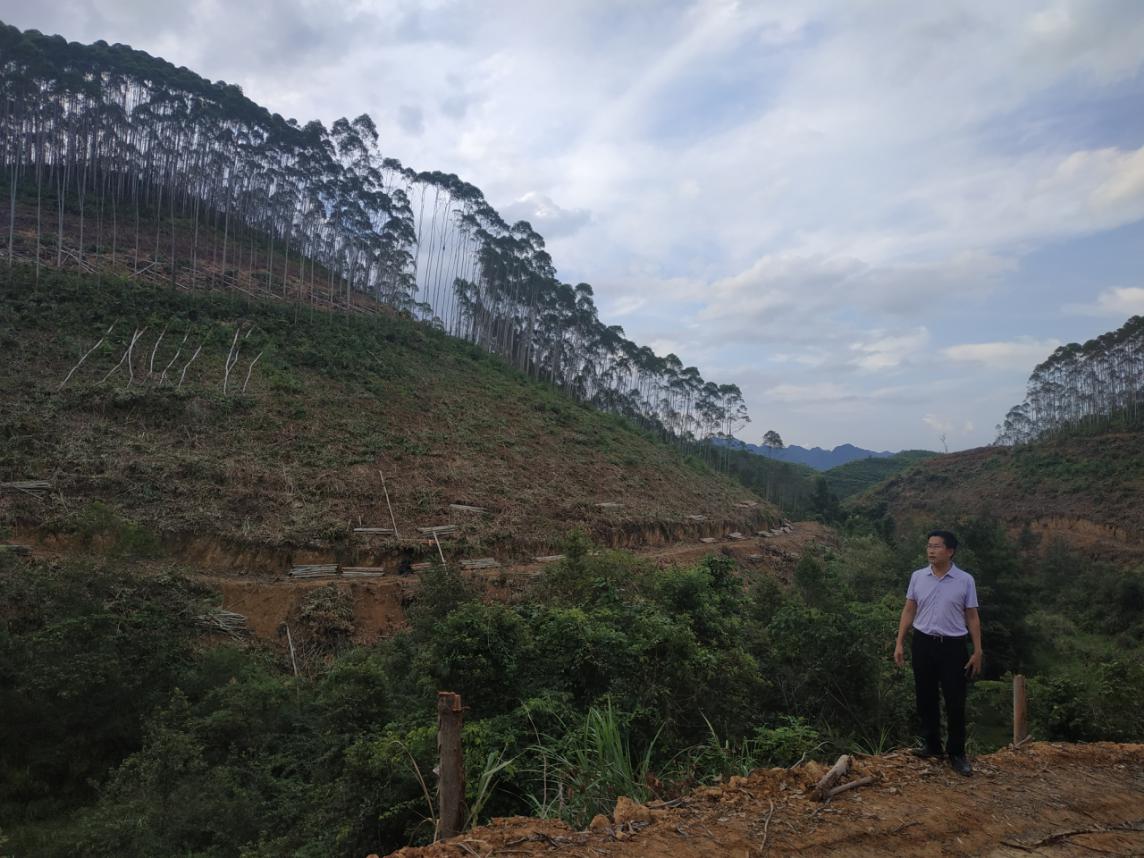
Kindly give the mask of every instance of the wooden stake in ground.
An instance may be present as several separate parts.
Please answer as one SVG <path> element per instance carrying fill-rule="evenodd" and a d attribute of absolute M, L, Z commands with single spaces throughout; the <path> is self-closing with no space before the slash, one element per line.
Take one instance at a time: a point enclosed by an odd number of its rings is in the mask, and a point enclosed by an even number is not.
<path fill-rule="evenodd" d="M 1027 700 L 1026 679 L 1024 675 L 1013 675 L 1013 745 L 1020 745 L 1027 737 Z"/>
<path fill-rule="evenodd" d="M 399 538 L 393 511 L 388 494 L 383 472 L 379 467 L 379 475 L 381 479 L 383 490 L 391 518 L 391 522 L 393 526 L 393 532 L 395 539 Z"/>
<path fill-rule="evenodd" d="M 294 676 L 298 678 L 298 671 L 295 654 L 295 650 L 288 624 L 286 624 L 286 631 L 288 642 L 289 650 L 291 658 Z"/>
<path fill-rule="evenodd" d="M 464 793 L 465 789 L 461 735 L 463 720 L 463 708 L 460 694 L 442 691 L 438 693 L 438 741 L 439 763 L 438 775 L 439 837 L 443 839 L 459 834 L 463 825 Z"/>

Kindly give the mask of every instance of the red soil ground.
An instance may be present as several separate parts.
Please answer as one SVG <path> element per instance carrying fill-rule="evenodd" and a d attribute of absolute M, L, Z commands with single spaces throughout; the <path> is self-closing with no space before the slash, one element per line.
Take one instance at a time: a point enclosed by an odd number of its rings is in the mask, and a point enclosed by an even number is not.
<path fill-rule="evenodd" d="M 591 830 L 575 831 L 560 823 L 523 818 L 502 819 L 458 837 L 428 847 L 399 849 L 392 858 L 445 858 L 511 856 L 613 856 L 617 858 L 691 858 L 785 856 L 1017 856 L 1144 855 L 1144 745 L 1031 743 L 1018 750 L 1004 750 L 975 760 L 976 772 L 970 779 L 958 776 L 946 765 L 917 760 L 905 752 L 858 758 L 847 780 L 873 775 L 875 783 L 843 793 L 823 805 L 807 793 L 827 768 L 814 762 L 793 770 L 769 769 L 695 792 L 680 807 L 628 809 L 617 819 L 598 819 Z"/>

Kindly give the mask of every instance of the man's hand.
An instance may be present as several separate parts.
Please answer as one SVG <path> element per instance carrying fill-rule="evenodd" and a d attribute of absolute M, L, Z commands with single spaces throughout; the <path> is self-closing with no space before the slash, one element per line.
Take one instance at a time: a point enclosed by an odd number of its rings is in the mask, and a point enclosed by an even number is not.
<path fill-rule="evenodd" d="M 983 653 L 979 650 L 973 654 L 965 665 L 965 669 L 968 677 L 972 678 L 979 674 L 982 669 L 982 663 Z"/>
<path fill-rule="evenodd" d="M 902 667 L 904 664 L 904 650 L 902 641 L 896 641 L 893 658 L 895 663 L 898 667 Z"/>

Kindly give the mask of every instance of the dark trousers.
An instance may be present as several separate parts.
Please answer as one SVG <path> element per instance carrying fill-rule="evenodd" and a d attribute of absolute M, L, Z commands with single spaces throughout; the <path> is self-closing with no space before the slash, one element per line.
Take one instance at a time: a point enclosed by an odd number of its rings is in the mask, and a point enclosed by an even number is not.
<path fill-rule="evenodd" d="M 944 698 L 948 725 L 948 740 L 944 749 L 950 756 L 964 756 L 966 735 L 965 718 L 965 706 L 967 687 L 965 665 L 968 660 L 967 638 L 937 638 L 920 633 L 915 629 L 912 636 L 912 665 L 914 674 L 918 714 L 921 721 L 922 733 L 926 746 L 931 752 L 942 753 L 939 689 Z"/>

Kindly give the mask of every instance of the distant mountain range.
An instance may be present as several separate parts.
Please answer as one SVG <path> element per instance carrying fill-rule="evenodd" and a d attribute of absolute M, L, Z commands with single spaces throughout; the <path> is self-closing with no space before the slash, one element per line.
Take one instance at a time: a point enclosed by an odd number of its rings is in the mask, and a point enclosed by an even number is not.
<path fill-rule="evenodd" d="M 777 460 L 803 464 L 820 471 L 824 471 L 853 461 L 871 458 L 887 458 L 896 454 L 888 451 L 873 451 L 860 448 L 848 443 L 837 446 L 830 451 L 819 447 L 805 448 L 794 444 L 778 449 L 732 440 L 731 445 L 743 450 Z"/>

